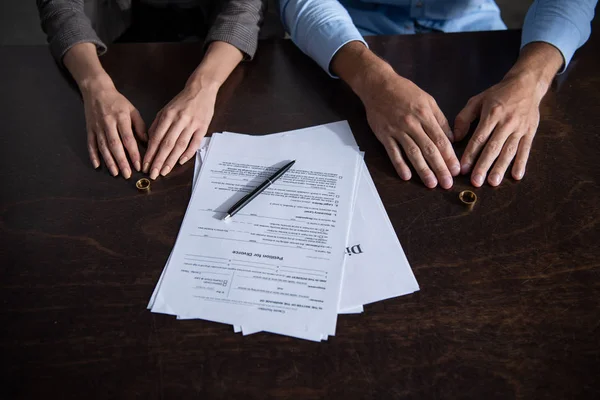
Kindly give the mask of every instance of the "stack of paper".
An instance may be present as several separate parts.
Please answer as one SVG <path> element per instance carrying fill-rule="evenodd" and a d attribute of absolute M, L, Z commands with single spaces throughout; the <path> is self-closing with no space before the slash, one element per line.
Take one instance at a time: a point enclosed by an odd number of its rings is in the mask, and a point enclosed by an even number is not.
<path fill-rule="evenodd" d="M 245 335 L 261 331 L 277 333 L 315 341 L 325 340 L 334 333 L 338 313 L 361 313 L 365 304 L 414 292 L 419 288 L 347 123 L 341 122 L 265 136 L 254 136 L 230 133 L 214 134 L 212 140 L 205 139 L 197 155 L 192 196 L 179 235 L 148 306 L 152 311 L 174 315 L 181 319 L 199 318 L 233 325 L 235 331 Z M 227 209 L 285 163 L 295 159 L 296 163 L 292 169 L 227 222 L 221 220 Z"/>

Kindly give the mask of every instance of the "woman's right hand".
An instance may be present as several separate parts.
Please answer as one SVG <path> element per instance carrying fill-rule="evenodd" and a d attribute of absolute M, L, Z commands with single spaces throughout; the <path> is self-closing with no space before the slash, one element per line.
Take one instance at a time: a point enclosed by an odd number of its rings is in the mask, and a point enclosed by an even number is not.
<path fill-rule="evenodd" d="M 136 171 L 141 171 L 141 159 L 136 140 L 133 133 L 135 131 L 137 138 L 147 142 L 147 136 L 145 124 L 139 112 L 115 87 L 111 79 L 107 75 L 104 79 L 87 83 L 82 90 L 85 112 L 87 135 L 88 150 L 91 161 L 95 169 L 100 166 L 100 154 L 112 176 L 117 176 L 120 171 L 124 178 L 130 179 L 132 172 L 126 155 L 126 151 Z"/>

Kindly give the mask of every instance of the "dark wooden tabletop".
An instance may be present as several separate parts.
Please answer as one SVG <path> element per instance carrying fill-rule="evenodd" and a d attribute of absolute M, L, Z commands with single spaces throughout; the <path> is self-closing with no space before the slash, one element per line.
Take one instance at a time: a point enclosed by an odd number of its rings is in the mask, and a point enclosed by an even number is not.
<path fill-rule="evenodd" d="M 87 157 L 83 108 L 78 93 L 56 67 L 46 47 L 0 47 L 0 174 L 1 178 L 0 323 L 0 398 L 57 398 L 341 399 L 471 398 L 476 399 L 547 399 L 596 398 L 600 395 L 600 155 L 600 34 L 598 30 L 543 100 L 539 129 L 524 180 L 475 190 L 481 198 L 472 212 L 466 212 L 457 201 L 458 192 L 470 186 L 467 177 L 458 178 L 452 190 L 429 190 L 417 181 L 402 183 L 368 126 L 359 100 L 341 82 L 331 79 L 288 41 L 262 42 L 256 60 L 239 67 L 221 91 L 211 129 L 263 134 L 348 119 L 421 288 L 418 293 L 366 306 L 363 315 L 339 316 L 336 336 L 321 344 L 263 333 L 245 337 L 233 333 L 231 327 L 203 321 L 177 321 L 173 317 L 149 313 L 146 305 L 175 240 L 190 194 L 193 165 L 189 163 L 155 182 L 149 195 L 137 193 L 133 179 L 112 178 L 106 169 L 93 170 Z M 499 81 L 518 55 L 519 31 L 370 38 L 370 47 L 437 99 L 448 118 L 452 121 L 469 97 Z M 147 123 L 180 89 L 201 58 L 201 46 L 194 44 L 114 45 L 102 60 L 120 90 L 140 109 Z"/>

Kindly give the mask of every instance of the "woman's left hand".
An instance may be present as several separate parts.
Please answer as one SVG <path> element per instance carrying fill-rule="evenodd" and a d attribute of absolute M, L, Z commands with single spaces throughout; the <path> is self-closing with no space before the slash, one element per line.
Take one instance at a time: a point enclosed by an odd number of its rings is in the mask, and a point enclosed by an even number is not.
<path fill-rule="evenodd" d="M 165 176 L 173 169 L 176 163 L 183 164 L 193 157 L 200 145 L 202 139 L 206 134 L 209 125 L 213 116 L 217 93 L 220 85 L 216 84 L 200 87 L 188 86 L 167 104 L 157 115 L 148 132 L 149 137 L 148 148 L 143 160 L 143 172 L 150 173 L 150 178 L 154 180 L 160 175 Z"/>

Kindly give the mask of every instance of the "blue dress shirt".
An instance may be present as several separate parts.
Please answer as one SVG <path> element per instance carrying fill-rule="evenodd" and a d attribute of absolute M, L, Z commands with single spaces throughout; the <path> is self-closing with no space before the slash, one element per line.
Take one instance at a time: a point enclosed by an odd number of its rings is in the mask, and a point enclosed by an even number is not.
<path fill-rule="evenodd" d="M 366 45 L 362 36 L 384 34 L 409 34 L 428 31 L 457 32 L 507 29 L 500 16 L 500 11 L 494 0 L 280 0 L 280 11 L 283 24 L 298 47 L 317 62 L 329 74 L 329 65 L 336 52 L 345 44 L 352 41 L 361 41 Z M 564 69 L 569 63 L 575 51 L 587 41 L 591 32 L 591 22 L 597 0 L 535 0 L 529 9 L 525 19 L 522 35 L 521 47 L 533 42 L 545 42 L 553 45 L 561 52 L 564 59 Z"/>

